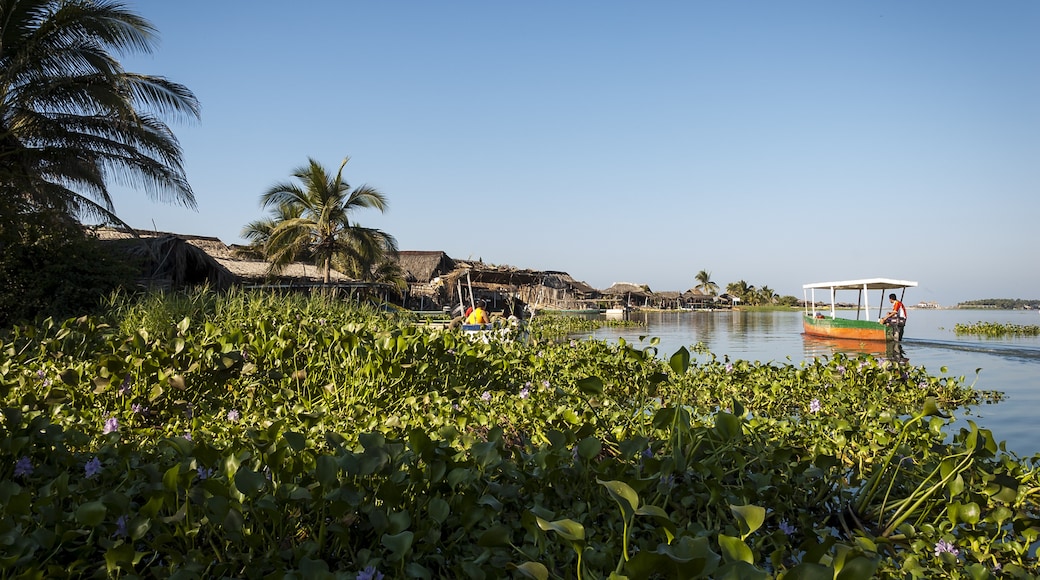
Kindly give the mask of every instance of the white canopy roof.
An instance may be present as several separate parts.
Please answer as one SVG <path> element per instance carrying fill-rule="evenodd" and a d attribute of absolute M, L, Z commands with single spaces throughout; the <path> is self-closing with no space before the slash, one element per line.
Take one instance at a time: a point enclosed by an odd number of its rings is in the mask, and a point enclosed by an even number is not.
<path fill-rule="evenodd" d="M 911 281 L 882 278 L 871 278 L 867 279 L 812 283 L 803 285 L 803 289 L 823 289 L 846 290 L 858 290 L 866 288 L 868 290 L 878 290 L 914 287 L 918 285 L 916 281 Z"/>

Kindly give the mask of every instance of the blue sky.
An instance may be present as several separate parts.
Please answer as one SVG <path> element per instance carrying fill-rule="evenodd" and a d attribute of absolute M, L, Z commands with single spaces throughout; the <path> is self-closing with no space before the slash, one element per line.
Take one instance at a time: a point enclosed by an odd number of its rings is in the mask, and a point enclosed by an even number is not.
<path fill-rule="evenodd" d="M 389 196 L 389 211 L 361 210 L 356 222 L 394 234 L 402 250 L 443 250 L 453 257 L 541 270 L 562 270 L 600 289 L 619 281 L 645 283 L 656 291 L 689 289 L 702 268 L 721 286 L 739 280 L 801 297 L 803 283 L 850 278 L 887 277 L 920 281 L 906 300 L 934 300 L 944 304 L 986 297 L 1040 298 L 1040 269 L 1036 268 L 1040 174 L 1040 5 L 1033 1 L 743 1 L 404 2 L 304 1 L 291 6 L 276 1 L 130 0 L 127 5 L 158 27 L 161 41 L 155 53 L 123 58 L 128 70 L 161 75 L 188 86 L 202 102 L 201 122 L 170 122 L 184 149 L 187 173 L 198 202 L 198 212 L 150 201 L 143 194 L 116 188 L 117 213 L 134 227 L 208 236 L 239 244 L 242 226 L 262 216 L 259 194 L 312 158 L 334 170 L 349 155 L 344 177 L 352 185 L 369 184 Z"/>

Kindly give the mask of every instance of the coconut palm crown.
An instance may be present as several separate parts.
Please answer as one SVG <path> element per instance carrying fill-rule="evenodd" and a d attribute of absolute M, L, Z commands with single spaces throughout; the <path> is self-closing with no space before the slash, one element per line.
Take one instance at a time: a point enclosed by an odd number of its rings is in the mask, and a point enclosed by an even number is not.
<path fill-rule="evenodd" d="M 388 206 L 385 195 L 366 184 L 352 189 L 342 178 L 343 170 L 350 158 L 346 156 L 335 175 L 330 175 L 322 165 L 313 159 L 292 172 L 299 183 L 277 183 L 261 196 L 262 207 L 273 209 L 274 214 L 270 222 L 255 222 L 247 226 L 243 234 L 263 243 L 263 250 L 271 264 L 271 273 L 276 274 L 290 263 L 301 258 L 311 258 L 322 269 L 324 283 L 330 282 L 333 267 L 355 278 L 371 279 L 374 267 L 386 259 L 398 253 L 395 237 L 376 229 L 366 228 L 351 222 L 351 213 L 360 208 L 373 208 L 385 212 Z"/>
<path fill-rule="evenodd" d="M 711 280 L 711 273 L 705 270 L 701 270 L 696 274 L 695 279 L 698 283 L 694 288 L 710 296 L 715 296 L 719 289 L 718 284 Z"/>
<path fill-rule="evenodd" d="M 183 170 L 181 146 L 162 118 L 174 115 L 190 119 L 199 118 L 199 105 L 193 94 L 183 86 L 160 77 L 126 72 L 115 56 L 137 52 L 151 53 L 157 37 L 152 25 L 117 2 L 105 0 L 0 0 L 0 188 L 6 207 L 23 207 L 30 211 L 55 210 L 76 218 L 86 214 L 119 223 L 108 187 L 111 179 L 142 189 L 155 200 L 178 202 L 193 209 L 196 202 Z"/>

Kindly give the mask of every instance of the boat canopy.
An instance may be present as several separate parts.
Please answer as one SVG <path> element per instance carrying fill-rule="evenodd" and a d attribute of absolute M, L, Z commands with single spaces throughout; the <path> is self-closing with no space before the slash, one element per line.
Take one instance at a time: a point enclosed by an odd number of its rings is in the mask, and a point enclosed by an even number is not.
<path fill-rule="evenodd" d="M 918 285 L 916 281 L 910 281 L 885 278 L 868 278 L 870 279 L 824 282 L 807 284 L 803 285 L 803 289 L 822 289 L 845 290 L 879 290 L 915 287 Z"/>
<path fill-rule="evenodd" d="M 870 310 L 869 299 L 867 295 L 868 291 L 873 290 L 904 289 L 917 286 L 917 282 L 885 278 L 871 278 L 866 279 L 813 283 L 803 285 L 803 294 L 807 292 L 811 293 L 811 299 L 807 295 L 805 301 L 806 313 L 816 317 L 816 302 L 815 289 L 829 290 L 830 298 L 830 315 L 832 319 L 837 317 L 836 308 L 837 304 L 836 292 L 840 290 L 851 290 L 858 291 L 859 299 L 857 303 L 856 316 L 857 321 Z M 880 317 L 883 300 L 878 305 L 878 316 Z"/>

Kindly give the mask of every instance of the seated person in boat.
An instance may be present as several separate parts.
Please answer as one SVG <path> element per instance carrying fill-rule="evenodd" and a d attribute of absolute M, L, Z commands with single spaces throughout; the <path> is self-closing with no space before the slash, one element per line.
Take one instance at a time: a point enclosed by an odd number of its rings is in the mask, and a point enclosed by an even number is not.
<path fill-rule="evenodd" d="M 475 308 L 473 310 L 468 316 L 466 320 L 466 324 L 489 324 L 489 318 L 485 308 L 485 301 L 478 301 Z"/>
<path fill-rule="evenodd" d="M 893 338 L 899 342 L 902 338 L 907 316 L 906 309 L 902 302 L 898 300 L 895 294 L 891 293 L 888 298 L 889 298 L 892 310 L 881 320 L 882 324 L 886 324 L 892 328 Z"/>

